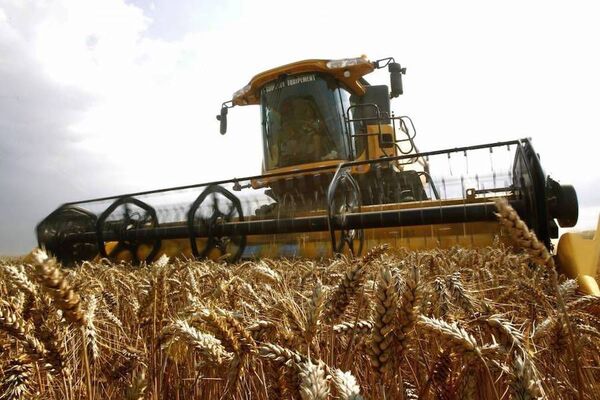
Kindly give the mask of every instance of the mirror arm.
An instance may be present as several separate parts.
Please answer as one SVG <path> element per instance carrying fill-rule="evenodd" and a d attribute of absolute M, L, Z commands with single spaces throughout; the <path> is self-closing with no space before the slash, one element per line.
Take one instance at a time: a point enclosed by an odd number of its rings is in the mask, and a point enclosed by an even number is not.
<path fill-rule="evenodd" d="M 389 65 L 387 64 L 394 63 L 395 63 L 395 61 L 393 57 L 388 57 L 386 58 L 380 59 L 373 62 L 373 64 L 374 68 L 379 69 L 384 68 Z"/>

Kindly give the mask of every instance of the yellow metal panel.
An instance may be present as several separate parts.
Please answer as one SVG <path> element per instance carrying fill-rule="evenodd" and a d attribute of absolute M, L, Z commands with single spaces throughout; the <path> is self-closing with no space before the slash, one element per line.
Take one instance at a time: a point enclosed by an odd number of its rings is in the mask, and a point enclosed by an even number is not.
<path fill-rule="evenodd" d="M 260 89 L 267 83 L 277 78 L 283 74 L 296 74 L 310 72 L 319 72 L 327 74 L 342 82 L 353 92 L 358 95 L 362 95 L 366 92 L 364 86 L 359 82 L 360 78 L 374 70 L 374 66 L 370 62 L 347 66 L 343 68 L 339 68 L 331 69 L 326 66 L 329 60 L 317 59 L 309 59 L 288 64 L 268 70 L 258 74 L 251 79 L 248 90 L 243 95 L 233 98 L 234 105 L 245 105 L 258 104 L 260 101 Z M 366 56 L 362 56 L 367 62 L 368 60 Z M 346 70 L 349 73 L 345 74 Z"/>
<path fill-rule="evenodd" d="M 600 289 L 596 280 L 600 263 L 600 218 L 598 224 L 594 237 L 589 239 L 578 233 L 566 233 L 561 236 L 557 248 L 557 252 L 558 264 L 561 272 L 578 281 L 579 287 L 584 293 L 591 295 L 600 296 Z"/>
<path fill-rule="evenodd" d="M 368 145 L 369 159 L 378 159 L 382 157 L 388 157 L 397 156 L 395 147 L 387 149 L 380 148 L 380 134 L 391 134 L 394 141 L 395 141 L 395 133 L 392 126 L 387 124 L 374 124 L 372 125 L 367 125 L 367 133 L 373 135 L 368 137 Z"/>
<path fill-rule="evenodd" d="M 436 248 L 449 248 L 457 245 L 470 248 L 487 246 L 492 244 L 495 237 L 499 235 L 500 225 L 493 221 L 485 222 L 446 224 L 369 229 L 364 231 L 365 240 L 363 252 L 377 245 L 387 244 L 393 249 L 405 248 L 412 250 L 420 250 Z M 291 257 L 303 257 L 315 259 L 333 256 L 330 236 L 329 232 L 313 232 L 309 233 L 269 235 L 256 235 L 247 237 L 246 257 L 255 258 L 267 257 L 272 258 L 284 256 Z M 161 249 L 155 259 L 159 258 L 164 254 L 171 258 L 188 259 L 193 258 L 189 240 L 185 239 L 162 240 Z M 129 251 L 124 250 L 112 257 L 116 261 L 132 262 L 132 257 Z M 144 260 L 150 253 L 151 245 L 141 245 L 138 249 L 137 256 L 139 260 Z M 108 254 L 115 246 L 116 242 L 110 242 L 105 246 Z M 202 249 L 206 239 L 197 239 L 198 247 Z M 208 256 L 214 260 L 221 255 L 216 251 Z"/>

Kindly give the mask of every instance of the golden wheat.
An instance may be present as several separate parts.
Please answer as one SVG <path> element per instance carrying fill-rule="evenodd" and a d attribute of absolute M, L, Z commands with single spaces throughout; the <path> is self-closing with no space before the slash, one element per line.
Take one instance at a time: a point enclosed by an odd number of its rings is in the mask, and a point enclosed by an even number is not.
<path fill-rule="evenodd" d="M 600 376 L 600 303 L 596 297 L 579 296 L 574 280 L 554 279 L 552 261 L 511 211 L 504 207 L 506 231 L 518 238 L 523 251 L 505 247 L 501 242 L 482 249 L 451 248 L 416 251 L 377 248 L 360 259 L 244 261 L 237 266 L 208 261 L 167 260 L 136 268 L 102 259 L 67 270 L 37 250 L 25 260 L 0 262 L 0 398 L 97 399 L 223 398 L 264 400 L 271 398 L 350 399 L 409 398 L 453 400 L 461 398 L 522 399 L 576 397 L 581 390 L 591 399 Z M 581 375 L 578 379 L 569 346 L 570 337 L 574 338 Z"/>

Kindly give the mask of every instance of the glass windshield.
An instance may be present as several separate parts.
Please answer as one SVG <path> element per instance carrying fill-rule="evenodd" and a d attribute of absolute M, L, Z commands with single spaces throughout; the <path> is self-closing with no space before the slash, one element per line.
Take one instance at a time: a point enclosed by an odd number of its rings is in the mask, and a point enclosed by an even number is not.
<path fill-rule="evenodd" d="M 298 75 L 286 76 L 265 85 L 261 92 L 261 101 L 263 129 L 263 140 L 266 170 L 325 160 L 347 159 L 347 148 L 339 97 L 337 93 L 338 86 L 333 79 L 313 73 Z"/>

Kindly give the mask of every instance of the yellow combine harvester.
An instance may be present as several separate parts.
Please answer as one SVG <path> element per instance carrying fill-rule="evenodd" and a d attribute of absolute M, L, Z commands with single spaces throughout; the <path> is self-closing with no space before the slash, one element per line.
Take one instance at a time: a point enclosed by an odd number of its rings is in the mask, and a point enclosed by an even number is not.
<path fill-rule="evenodd" d="M 263 175 L 63 204 L 37 226 L 38 242 L 65 264 L 101 257 L 135 262 L 150 262 L 163 254 L 173 257 L 224 258 L 233 261 L 240 258 L 288 256 L 323 257 L 342 252 L 357 254 L 376 244 L 388 243 L 395 248 L 421 249 L 459 245 L 468 247 L 489 245 L 500 232 L 495 216 L 494 199 L 504 196 L 548 247 L 558 235 L 558 224 L 563 227 L 575 226 L 578 215 L 577 196 L 572 186 L 560 184 L 544 174 L 537 155 L 528 139 L 524 139 L 420 153 L 414 142 L 416 131 L 410 118 L 396 115 L 391 111 L 390 100 L 402 94 L 402 75 L 406 72 L 392 57 L 371 62 L 365 56 L 353 59 L 300 61 L 260 73 L 223 105 L 219 116 L 221 134 L 226 132 L 228 110 L 235 106 L 260 105 L 263 146 Z M 588 240 L 569 233 L 559 244 L 559 260 L 570 276 L 579 276 L 585 291 L 600 294 L 595 280 L 600 240 Z M 363 77 L 377 69 L 386 67 L 390 74 L 390 86 L 369 84 Z"/>

